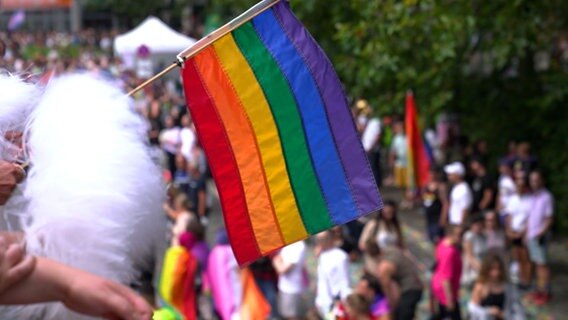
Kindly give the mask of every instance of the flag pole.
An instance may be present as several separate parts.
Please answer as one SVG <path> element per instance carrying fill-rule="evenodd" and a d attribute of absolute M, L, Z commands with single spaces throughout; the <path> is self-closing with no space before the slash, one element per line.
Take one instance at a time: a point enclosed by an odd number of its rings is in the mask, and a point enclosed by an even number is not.
<path fill-rule="evenodd" d="M 231 32 L 281 1 L 282 0 L 262 0 L 239 16 L 199 40 L 176 56 L 176 61 L 157 74 L 148 79 L 127 93 L 130 97 L 148 85 L 165 75 L 176 67 L 181 67 L 186 60 L 197 54 L 217 40 Z"/>

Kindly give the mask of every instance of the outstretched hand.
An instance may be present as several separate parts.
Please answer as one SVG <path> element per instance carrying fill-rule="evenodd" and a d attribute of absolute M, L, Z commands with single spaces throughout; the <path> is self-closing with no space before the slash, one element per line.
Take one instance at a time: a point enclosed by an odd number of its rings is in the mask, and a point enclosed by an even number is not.
<path fill-rule="evenodd" d="M 11 243 L 0 234 L 0 294 L 13 285 L 19 282 L 31 274 L 35 265 L 35 259 L 31 256 L 25 256 L 25 250 L 22 244 Z"/>
<path fill-rule="evenodd" d="M 142 320 L 151 319 L 152 311 L 149 305 L 145 300 L 130 289 L 119 284 L 79 270 L 73 270 L 70 282 L 67 288 L 62 301 L 67 308 L 80 313 L 112 320 Z"/>

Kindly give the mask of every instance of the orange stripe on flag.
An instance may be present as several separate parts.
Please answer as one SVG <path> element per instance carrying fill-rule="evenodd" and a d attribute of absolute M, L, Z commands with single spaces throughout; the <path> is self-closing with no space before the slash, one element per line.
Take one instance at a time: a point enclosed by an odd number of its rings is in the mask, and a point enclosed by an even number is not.
<path fill-rule="evenodd" d="M 230 143 L 236 159 L 242 181 L 253 230 L 262 254 L 266 254 L 284 245 L 270 198 L 267 183 L 256 140 L 250 123 L 232 84 L 224 72 L 213 47 L 209 47 L 194 58 L 202 79 L 209 91 L 227 132 Z"/>

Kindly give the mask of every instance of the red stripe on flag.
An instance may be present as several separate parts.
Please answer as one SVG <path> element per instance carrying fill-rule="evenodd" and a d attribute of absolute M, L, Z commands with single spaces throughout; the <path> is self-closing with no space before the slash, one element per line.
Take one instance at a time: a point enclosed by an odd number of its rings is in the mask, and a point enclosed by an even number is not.
<path fill-rule="evenodd" d="M 204 85 L 193 59 L 187 61 L 182 69 L 182 75 L 186 100 L 197 130 L 198 138 L 204 149 L 219 192 L 226 227 L 237 261 L 241 265 L 251 262 L 261 256 L 254 235 L 248 213 L 245 197 L 236 161 L 223 125 L 207 89 Z"/>
<path fill-rule="evenodd" d="M 418 122 L 418 115 L 413 95 L 410 91 L 406 98 L 406 111 L 405 124 L 408 143 L 413 159 L 408 164 L 414 166 L 411 171 L 415 174 L 412 178 L 415 186 L 421 188 L 425 186 L 428 182 L 431 164 L 423 141 Z"/>

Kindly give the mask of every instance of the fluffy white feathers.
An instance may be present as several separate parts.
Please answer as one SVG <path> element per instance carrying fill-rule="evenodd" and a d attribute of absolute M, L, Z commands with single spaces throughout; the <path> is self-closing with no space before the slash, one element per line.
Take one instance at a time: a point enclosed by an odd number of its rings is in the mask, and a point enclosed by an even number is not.
<path fill-rule="evenodd" d="M 118 89 L 101 80 L 85 75 L 71 75 L 55 79 L 49 84 L 31 115 L 26 136 L 31 167 L 24 192 L 24 196 L 28 202 L 26 213 L 32 217 L 32 223 L 26 229 L 27 246 L 30 252 L 127 284 L 135 280 L 135 266 L 140 266 L 151 255 L 154 244 L 165 235 L 162 208 L 165 192 L 158 167 L 151 160 L 146 142 L 146 128 L 142 118 L 133 111 L 130 99 Z M 42 319 L 79 319 L 60 305 L 51 304 Z"/>

